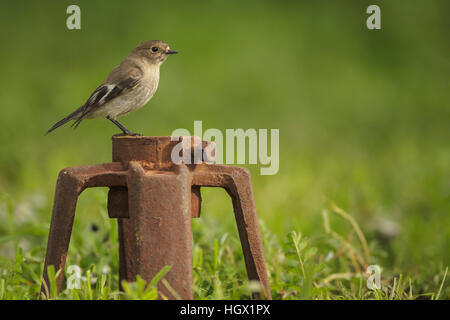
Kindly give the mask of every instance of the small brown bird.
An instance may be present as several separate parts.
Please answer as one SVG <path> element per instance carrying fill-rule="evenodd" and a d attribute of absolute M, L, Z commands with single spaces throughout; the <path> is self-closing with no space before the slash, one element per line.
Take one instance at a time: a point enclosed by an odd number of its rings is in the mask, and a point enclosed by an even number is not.
<path fill-rule="evenodd" d="M 159 83 L 160 66 L 166 60 L 169 55 L 174 54 L 179 52 L 170 49 L 166 43 L 156 40 L 151 40 L 142 43 L 138 46 L 111 72 L 103 83 L 94 91 L 85 104 L 63 119 L 54 124 L 46 133 L 47 134 L 71 120 L 75 120 L 72 126 L 76 128 L 82 120 L 100 117 L 105 117 L 121 129 L 124 135 L 139 135 L 131 132 L 116 120 L 120 116 L 126 115 L 140 108 L 150 100 L 156 91 Z"/>

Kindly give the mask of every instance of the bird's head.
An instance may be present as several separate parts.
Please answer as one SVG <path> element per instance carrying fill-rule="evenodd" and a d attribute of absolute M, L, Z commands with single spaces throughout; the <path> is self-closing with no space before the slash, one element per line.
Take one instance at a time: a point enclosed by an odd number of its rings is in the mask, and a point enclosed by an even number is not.
<path fill-rule="evenodd" d="M 162 63 L 166 60 L 169 55 L 179 53 L 176 51 L 170 49 L 169 45 L 161 41 L 157 40 L 151 40 L 142 43 L 133 50 L 131 54 L 139 55 L 137 56 L 142 57 L 152 64 L 158 64 L 158 65 Z"/>

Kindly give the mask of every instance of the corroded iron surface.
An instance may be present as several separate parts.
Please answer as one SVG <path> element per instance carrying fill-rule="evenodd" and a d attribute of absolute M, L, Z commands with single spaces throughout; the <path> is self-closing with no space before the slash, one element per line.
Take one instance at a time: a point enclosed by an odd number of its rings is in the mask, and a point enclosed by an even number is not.
<path fill-rule="evenodd" d="M 44 269 L 43 282 L 41 292 L 45 294 L 48 286 L 47 267 L 52 265 L 58 270 L 64 270 L 75 214 L 75 209 L 78 197 L 84 189 L 92 187 L 109 187 L 108 202 L 108 211 L 110 218 L 118 218 L 119 248 L 119 280 L 134 281 L 138 274 L 148 282 L 166 265 L 173 266 L 164 278 L 171 288 L 160 281 L 158 287 L 161 296 L 170 299 L 193 299 L 192 282 L 192 241 L 191 218 L 200 218 L 201 204 L 200 187 L 223 187 L 231 197 L 248 276 L 250 280 L 255 280 L 261 283 L 265 297 L 271 299 L 262 244 L 259 229 L 250 175 L 248 170 L 238 167 L 202 163 L 198 164 L 174 164 L 171 160 L 171 152 L 178 141 L 171 141 L 171 137 L 141 137 L 119 136 L 113 138 L 113 163 L 67 168 L 62 170 L 58 176 Z M 62 271 L 57 278 L 57 286 L 59 291 L 63 277 Z M 201 151 L 210 146 L 210 142 L 201 142 Z M 194 137 L 180 137 L 180 139 L 190 139 L 194 143 Z M 200 145 L 192 143 L 193 149 Z M 254 298 L 262 298 L 255 293 Z"/>

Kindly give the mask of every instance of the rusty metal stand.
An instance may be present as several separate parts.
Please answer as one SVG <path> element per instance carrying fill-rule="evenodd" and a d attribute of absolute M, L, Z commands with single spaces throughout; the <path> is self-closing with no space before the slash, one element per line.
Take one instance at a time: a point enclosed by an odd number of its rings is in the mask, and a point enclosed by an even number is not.
<path fill-rule="evenodd" d="M 135 281 L 137 274 L 148 282 L 166 265 L 173 266 L 165 278 L 181 299 L 193 299 L 192 246 L 191 218 L 199 217 L 201 205 L 200 187 L 223 187 L 231 197 L 249 279 L 259 281 L 262 285 L 265 297 L 271 299 L 262 244 L 258 224 L 250 175 L 245 168 L 200 163 L 191 165 L 175 164 L 171 161 L 172 148 L 179 142 L 171 141 L 171 137 L 115 136 L 113 140 L 113 163 L 64 168 L 59 174 L 57 183 L 43 275 L 44 281 L 48 285 L 47 268 L 52 264 L 56 270 L 64 270 L 72 229 L 78 197 L 84 189 L 92 187 L 109 187 L 108 202 L 108 211 L 110 218 L 118 218 L 119 246 L 119 280 Z M 158 285 L 158 290 L 170 299 L 176 298 L 163 285 Z M 60 290 L 63 277 L 62 271 L 57 278 L 57 289 Z M 44 282 L 40 290 L 45 294 Z M 203 149 L 209 143 L 203 142 Z"/>

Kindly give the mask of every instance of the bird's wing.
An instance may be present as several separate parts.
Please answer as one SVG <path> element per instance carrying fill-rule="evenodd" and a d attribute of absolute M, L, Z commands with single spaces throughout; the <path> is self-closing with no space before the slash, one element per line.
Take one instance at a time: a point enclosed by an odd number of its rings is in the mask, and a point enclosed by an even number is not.
<path fill-rule="evenodd" d="M 122 65 L 119 65 L 108 77 L 103 84 L 98 87 L 91 95 L 84 105 L 79 109 L 83 110 L 72 125 L 73 126 L 77 127 L 82 120 L 86 115 L 102 106 L 108 102 L 136 87 L 142 79 L 143 73 L 141 69 L 137 67 L 130 68 L 125 72 L 119 72 L 123 70 Z"/>

